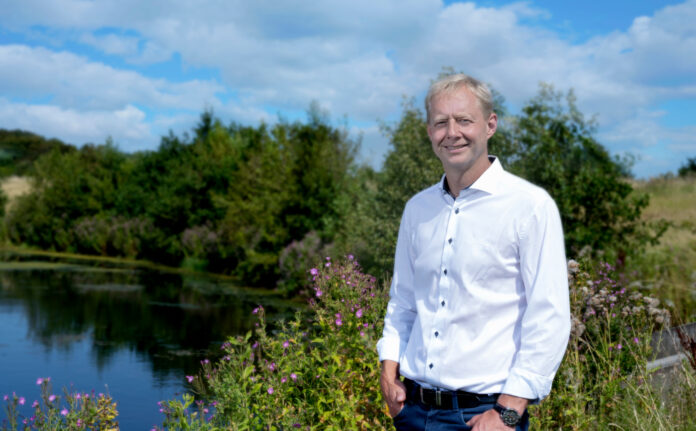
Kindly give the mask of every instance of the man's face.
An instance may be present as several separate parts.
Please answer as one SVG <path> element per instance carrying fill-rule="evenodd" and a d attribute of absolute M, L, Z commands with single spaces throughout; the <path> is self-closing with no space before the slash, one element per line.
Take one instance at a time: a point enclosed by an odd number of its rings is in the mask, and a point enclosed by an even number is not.
<path fill-rule="evenodd" d="M 488 162 L 487 141 L 495 132 L 497 125 L 497 117 L 494 112 L 485 117 L 476 97 L 468 88 L 463 87 L 452 92 L 444 93 L 434 98 L 430 107 L 430 122 L 428 126 L 428 132 L 434 152 L 441 161 L 446 172 L 462 175 L 474 167 L 479 168 Z"/>

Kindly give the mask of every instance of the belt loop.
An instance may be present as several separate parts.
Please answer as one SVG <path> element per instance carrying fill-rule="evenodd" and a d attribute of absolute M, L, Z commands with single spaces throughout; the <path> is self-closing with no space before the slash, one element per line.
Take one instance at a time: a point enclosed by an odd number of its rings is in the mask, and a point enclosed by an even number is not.
<path fill-rule="evenodd" d="M 423 392 L 423 387 L 419 385 L 420 400 L 422 404 L 426 404 L 425 403 Z"/>
<path fill-rule="evenodd" d="M 438 388 L 435 393 L 436 397 L 435 401 L 437 407 L 441 407 L 442 406 L 441 397 L 441 390 Z"/>

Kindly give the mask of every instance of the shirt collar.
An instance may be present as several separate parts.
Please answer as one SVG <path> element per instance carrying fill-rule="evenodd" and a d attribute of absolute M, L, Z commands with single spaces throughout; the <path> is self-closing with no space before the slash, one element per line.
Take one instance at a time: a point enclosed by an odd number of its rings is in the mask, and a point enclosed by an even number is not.
<path fill-rule="evenodd" d="M 505 172 L 499 160 L 496 156 L 489 155 L 488 157 L 491 164 L 475 182 L 470 185 L 467 189 L 474 189 L 483 191 L 490 194 L 494 194 L 498 190 L 498 186 L 504 172 Z M 449 187 L 446 179 L 446 175 L 443 174 L 440 184 L 440 187 L 444 194 L 449 194 Z"/>

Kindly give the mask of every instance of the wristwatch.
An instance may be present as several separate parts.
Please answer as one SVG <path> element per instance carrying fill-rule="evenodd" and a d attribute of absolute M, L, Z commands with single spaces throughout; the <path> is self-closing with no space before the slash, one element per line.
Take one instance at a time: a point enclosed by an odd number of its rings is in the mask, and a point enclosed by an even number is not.
<path fill-rule="evenodd" d="M 495 402 L 493 409 L 499 413 L 502 421 L 505 425 L 511 427 L 515 427 L 519 423 L 521 419 L 521 415 L 515 410 L 510 408 L 507 408 Z"/>

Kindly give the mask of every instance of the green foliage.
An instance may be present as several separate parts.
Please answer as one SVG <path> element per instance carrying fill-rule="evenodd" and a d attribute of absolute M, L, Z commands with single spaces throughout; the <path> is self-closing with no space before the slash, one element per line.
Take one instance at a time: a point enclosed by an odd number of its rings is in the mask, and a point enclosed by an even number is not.
<path fill-rule="evenodd" d="M 648 194 L 633 193 L 632 185 L 626 180 L 628 165 L 611 157 L 603 146 L 593 138 L 593 124 L 584 120 L 582 113 L 578 111 L 572 90 L 565 97 L 565 107 L 562 102 L 563 95 L 547 85 L 542 85 L 539 94 L 522 109 L 523 114 L 517 119 L 512 134 L 517 153 L 512 155 L 513 162 L 508 168 L 515 173 L 547 190 L 557 203 L 562 218 L 568 252 L 572 255 L 578 255 L 584 248 L 622 258 L 628 253 L 642 250 L 646 244 L 655 242 L 666 228 L 662 223 L 648 225 L 640 220 L 641 212 L 649 203 Z"/>
<path fill-rule="evenodd" d="M 308 316 L 297 315 L 295 319 L 272 332 L 265 325 L 263 306 L 255 310 L 259 319 L 256 333 L 231 339 L 223 346 L 226 355 L 218 364 L 204 363 L 202 372 L 193 382 L 205 402 L 202 406 L 214 414 L 207 416 L 186 410 L 192 399 L 173 400 L 166 403 L 164 428 L 169 429 L 225 429 L 276 430 L 297 428 L 322 430 L 386 429 L 391 422 L 385 411 L 379 389 L 379 365 L 374 347 L 381 334 L 383 313 L 387 303 L 386 290 L 377 287 L 374 278 L 362 272 L 351 256 L 340 262 L 325 260 L 323 265 L 310 271 L 313 281 L 313 298 Z"/>
<path fill-rule="evenodd" d="M 370 190 L 365 190 L 367 196 L 373 197 L 374 201 L 363 208 L 367 213 L 360 227 L 359 237 L 364 238 L 369 245 L 359 256 L 369 270 L 378 273 L 386 273 L 391 270 L 401 214 L 406 203 L 413 195 L 438 181 L 443 173 L 440 161 L 434 156 L 431 144 L 427 134 L 426 120 L 421 112 L 413 106 L 412 102 L 407 101 L 404 105 L 404 111 L 398 124 L 393 127 L 383 126 L 383 132 L 390 137 L 391 148 L 385 159 L 382 171 L 373 179 L 375 192 L 370 195 Z"/>
<path fill-rule="evenodd" d="M 349 139 L 346 130 L 331 126 L 316 108 L 310 113 L 308 122 L 280 123 L 272 127 L 223 126 L 209 111 L 204 112 L 193 137 L 163 136 L 159 150 L 126 155 L 109 141 L 104 145 L 87 145 L 78 150 L 64 152 L 56 149 L 40 157 L 34 165 L 33 193 L 20 197 L 5 220 L 10 240 L 47 249 L 145 259 L 175 266 L 179 265 L 236 275 L 247 285 L 269 287 L 284 279 L 283 288 L 290 294 L 301 288 L 303 279 L 291 279 L 298 272 L 297 265 L 279 266 L 279 259 L 284 250 L 314 231 L 323 246 L 330 245 L 343 227 L 344 214 L 351 204 L 349 194 L 353 188 L 354 156 L 358 144 Z"/>
<path fill-rule="evenodd" d="M 678 171 L 678 175 L 682 177 L 690 175 L 695 175 L 696 173 L 696 157 L 690 157 L 692 158 L 688 158 L 684 165 L 681 166 Z"/>
<path fill-rule="evenodd" d="M 66 144 L 56 139 L 46 139 L 40 136 L 30 132 L 19 130 L 10 130 L 0 129 L 0 177 L 12 175 L 25 175 L 31 172 L 32 164 L 42 155 L 54 151 L 58 151 L 63 153 L 74 151 L 74 147 Z"/>

